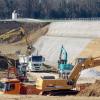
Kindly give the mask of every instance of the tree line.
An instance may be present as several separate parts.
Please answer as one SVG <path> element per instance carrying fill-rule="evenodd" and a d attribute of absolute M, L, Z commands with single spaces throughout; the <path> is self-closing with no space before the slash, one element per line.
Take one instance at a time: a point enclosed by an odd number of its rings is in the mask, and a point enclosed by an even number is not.
<path fill-rule="evenodd" d="M 18 16 L 22 18 L 34 18 L 51 19 L 56 19 L 73 18 L 85 18 L 100 17 L 100 0 L 0 0 L 0 19 L 11 18 L 11 15 L 14 10 L 16 10 L 18 12 Z"/>

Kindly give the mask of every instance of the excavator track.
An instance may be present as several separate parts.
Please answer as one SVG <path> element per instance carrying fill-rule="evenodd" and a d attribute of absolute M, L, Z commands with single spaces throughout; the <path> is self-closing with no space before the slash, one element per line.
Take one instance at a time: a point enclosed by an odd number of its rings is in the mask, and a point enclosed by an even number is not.
<path fill-rule="evenodd" d="M 46 95 L 55 96 L 62 96 L 71 95 L 75 95 L 80 91 L 74 90 L 53 90 L 51 91 L 47 91 L 42 93 L 42 95 Z"/>

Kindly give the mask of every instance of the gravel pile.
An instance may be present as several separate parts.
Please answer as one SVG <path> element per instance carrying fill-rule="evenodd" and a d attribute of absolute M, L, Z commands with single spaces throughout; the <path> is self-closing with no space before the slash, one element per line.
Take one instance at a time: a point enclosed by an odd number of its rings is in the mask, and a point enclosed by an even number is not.
<path fill-rule="evenodd" d="M 81 91 L 78 95 L 79 96 L 100 96 L 100 80 L 98 81 L 97 81 L 93 84 Z"/>

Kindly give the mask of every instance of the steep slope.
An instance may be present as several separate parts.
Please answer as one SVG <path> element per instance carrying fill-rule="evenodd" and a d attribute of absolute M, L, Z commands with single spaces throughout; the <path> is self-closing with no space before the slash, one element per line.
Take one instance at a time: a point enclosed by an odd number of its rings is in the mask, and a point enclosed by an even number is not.
<path fill-rule="evenodd" d="M 53 36 L 55 37 L 51 36 L 53 37 L 49 36 L 42 36 L 36 43 L 35 45 L 38 50 L 40 54 L 44 55 L 45 59 L 46 57 L 46 62 L 47 64 L 56 65 L 57 63 L 58 58 L 59 60 L 59 55 L 62 44 L 66 49 L 68 54 L 68 59 L 70 62 L 76 58 L 79 54 L 86 46 L 90 41 L 90 39 L 85 39 L 85 40 L 82 38 L 83 39 L 77 38 L 61 37 L 57 37 Z"/>
<path fill-rule="evenodd" d="M 72 20 L 74 21 L 57 22 L 54 22 L 50 24 L 49 29 L 46 35 L 38 39 L 38 40 L 34 45 L 38 50 L 40 54 L 44 55 L 46 59 L 46 63 L 55 66 L 57 66 L 57 61 L 59 58 L 60 49 L 62 45 L 65 47 L 68 53 L 68 58 L 69 62 L 73 62 L 73 60 L 77 57 L 81 55 L 81 56 L 99 56 L 100 54 L 100 47 L 99 45 L 100 41 L 98 41 L 97 46 L 95 44 L 94 46 L 91 43 L 96 40 L 93 39 L 100 40 L 100 33 L 99 35 L 100 30 L 99 25 L 100 27 L 100 21 L 78 21 Z M 94 48 L 96 52 L 99 52 L 95 55 L 93 54 L 92 50 Z M 82 52 L 87 52 L 87 54 L 88 54 L 89 51 L 89 55 L 83 54 Z M 87 51 L 86 47 L 87 48 L 90 49 Z M 92 45 L 93 47 L 92 49 Z"/>

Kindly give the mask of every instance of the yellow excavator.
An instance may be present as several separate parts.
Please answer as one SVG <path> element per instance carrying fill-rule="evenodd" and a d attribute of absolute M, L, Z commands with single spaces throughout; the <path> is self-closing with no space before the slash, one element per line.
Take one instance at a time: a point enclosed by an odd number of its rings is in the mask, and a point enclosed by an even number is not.
<path fill-rule="evenodd" d="M 51 79 L 49 78 L 48 80 L 48 77 L 43 77 L 37 80 L 36 84 L 36 88 L 40 90 L 42 94 L 45 93 L 51 93 L 49 94 L 59 91 L 66 91 L 66 92 L 70 90 L 72 90 L 76 88 L 76 83 L 80 75 L 80 73 L 82 70 L 98 66 L 100 66 L 100 57 L 93 58 L 91 57 L 89 58 L 77 58 L 77 61 L 72 70 L 68 76 L 66 76 L 66 79 L 57 79 L 51 78 Z"/>
<path fill-rule="evenodd" d="M 31 54 L 33 49 L 36 49 L 34 48 L 33 48 L 31 43 L 30 42 L 28 38 L 28 35 L 26 30 L 24 30 L 23 26 L 16 28 L 9 31 L 1 35 L 0 36 L 0 42 L 2 43 L 6 41 L 9 42 L 9 39 L 13 37 L 17 37 L 18 36 L 21 40 L 24 36 L 27 47 L 27 51 L 26 54 L 29 55 Z"/>
<path fill-rule="evenodd" d="M 0 93 L 5 94 L 20 94 L 24 92 L 25 93 L 26 93 L 28 92 L 25 92 L 29 90 L 30 92 L 27 93 L 37 94 L 50 94 L 55 95 L 55 93 L 62 92 L 60 93 L 64 92 L 68 93 L 69 91 L 72 92 L 71 90 L 75 89 L 76 87 L 76 83 L 79 77 L 80 73 L 82 70 L 98 66 L 100 66 L 100 57 L 96 57 L 96 58 L 91 57 L 89 58 L 78 58 L 77 61 L 69 75 L 68 75 L 66 79 L 62 79 L 64 78 L 60 79 L 61 78 L 56 79 L 54 78 L 56 77 L 50 76 L 45 76 L 37 79 L 36 83 L 35 84 L 35 85 L 32 84 L 29 89 L 28 86 L 29 85 L 26 85 L 18 80 L 16 79 L 10 79 L 0 80 Z"/>
<path fill-rule="evenodd" d="M 0 36 L 0 41 L 2 42 L 8 40 L 9 40 L 9 38 L 13 37 L 11 36 L 20 35 L 22 38 L 25 34 L 25 32 L 23 28 L 22 27 L 18 27 L 18 28 L 13 29 L 1 35 Z"/>

